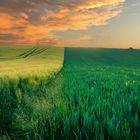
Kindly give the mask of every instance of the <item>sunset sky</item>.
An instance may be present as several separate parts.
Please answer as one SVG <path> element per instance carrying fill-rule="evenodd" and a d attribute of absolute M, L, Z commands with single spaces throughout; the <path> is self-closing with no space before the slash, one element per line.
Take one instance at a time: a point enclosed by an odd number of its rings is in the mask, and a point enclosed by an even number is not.
<path fill-rule="evenodd" d="M 129 47 L 140 48 L 140 0 L 0 0 L 0 45 L 27 45 L 42 44 L 46 46 L 51 46 L 74 47 L 94 47 L 117 48 L 127 48 Z"/>

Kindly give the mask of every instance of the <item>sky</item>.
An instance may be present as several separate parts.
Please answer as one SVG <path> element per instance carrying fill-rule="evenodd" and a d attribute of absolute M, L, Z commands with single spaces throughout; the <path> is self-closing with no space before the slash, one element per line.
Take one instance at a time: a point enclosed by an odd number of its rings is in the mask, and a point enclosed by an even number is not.
<path fill-rule="evenodd" d="M 0 45 L 36 45 L 40 44 L 46 46 L 71 47 L 78 47 L 111 48 L 127 48 L 131 47 L 136 48 L 140 48 L 140 0 L 0 0 Z"/>

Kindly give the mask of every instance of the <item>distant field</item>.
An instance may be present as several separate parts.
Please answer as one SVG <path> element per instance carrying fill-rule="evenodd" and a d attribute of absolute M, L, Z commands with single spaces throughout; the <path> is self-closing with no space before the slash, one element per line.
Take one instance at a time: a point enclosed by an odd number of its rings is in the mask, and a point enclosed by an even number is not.
<path fill-rule="evenodd" d="M 65 60 L 63 72 L 64 86 L 63 91 L 63 95 L 65 107 L 65 116 L 63 119 L 64 129 L 62 134 L 66 138 L 71 139 L 75 138 L 104 140 L 108 139 L 113 140 L 136 140 L 140 139 L 140 75 L 140 50 L 99 49 L 75 49 L 69 48 L 65 50 Z"/>
<path fill-rule="evenodd" d="M 0 84 L 0 104 L 1 108 L 0 117 L 0 135 L 2 139 L 33 140 L 35 139 L 40 140 L 46 140 L 65 139 L 70 140 L 74 139 L 79 140 L 79 139 L 88 140 L 92 139 L 99 140 L 140 140 L 140 62 L 140 50 L 108 49 L 91 49 L 69 48 L 65 49 L 64 65 L 59 74 L 55 76 L 55 78 L 46 82 L 46 78 L 38 78 L 36 71 L 37 66 L 46 63 L 46 66 L 50 61 L 50 64 L 57 59 L 62 64 L 63 49 L 59 49 L 57 50 L 50 48 L 50 54 L 49 49 L 44 52 L 37 55 L 30 54 L 30 58 L 26 49 L 16 53 L 19 55 L 9 55 L 7 50 L 7 59 L 0 51 L 1 61 L 6 65 L 8 57 L 14 58 L 15 63 L 23 61 L 34 62 L 35 77 L 33 79 L 28 77 L 18 79 L 18 82 L 11 79 L 7 85 L 5 80 L 3 80 L 3 84 Z M 24 73 L 29 73 L 30 68 L 28 66 L 28 70 Z M 5 72 L 3 65 L 1 71 Z M 41 71 L 41 75 L 46 72 Z M 10 71 L 10 62 L 8 68 Z M 19 72 L 20 74 L 20 67 Z"/>
<path fill-rule="evenodd" d="M 56 72 L 60 70 L 63 64 L 63 58 L 64 54 L 63 53 L 63 49 L 53 48 L 44 48 L 38 47 L 34 48 L 24 47 L 0 47 L 0 77 L 5 75 L 10 77 L 13 76 L 22 75 L 26 76 L 30 75 L 39 74 L 44 75 Z"/>

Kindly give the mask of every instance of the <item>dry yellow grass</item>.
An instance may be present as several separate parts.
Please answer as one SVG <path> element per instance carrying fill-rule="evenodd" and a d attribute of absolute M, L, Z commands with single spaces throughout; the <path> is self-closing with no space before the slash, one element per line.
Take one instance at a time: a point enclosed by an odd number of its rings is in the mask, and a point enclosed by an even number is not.
<path fill-rule="evenodd" d="M 63 65 L 64 53 L 64 49 L 62 48 L 24 48 L 26 49 L 20 48 L 16 48 L 16 51 L 14 47 L 13 47 L 8 50 L 8 48 L 0 47 L 0 51 L 4 53 L 0 54 L 0 77 L 5 76 L 11 77 L 23 76 L 29 76 L 36 75 L 40 76 L 44 75 L 46 76 L 57 72 L 61 69 Z"/>

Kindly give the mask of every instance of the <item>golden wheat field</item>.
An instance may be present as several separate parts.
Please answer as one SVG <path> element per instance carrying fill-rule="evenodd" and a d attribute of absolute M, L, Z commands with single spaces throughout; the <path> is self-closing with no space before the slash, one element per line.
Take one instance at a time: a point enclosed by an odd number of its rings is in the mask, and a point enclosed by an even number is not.
<path fill-rule="evenodd" d="M 37 74 L 40 75 L 49 75 L 57 72 L 62 68 L 63 62 L 63 56 L 64 58 L 63 51 L 64 51 L 63 48 L 59 49 L 55 48 L 43 48 L 39 47 L 35 48 L 31 48 L 25 47 L 21 48 L 15 47 L 11 47 L 7 49 L 3 47 L 0 47 L 0 77 L 3 76 L 8 76 L 12 77 L 17 76 L 29 76 Z"/>

